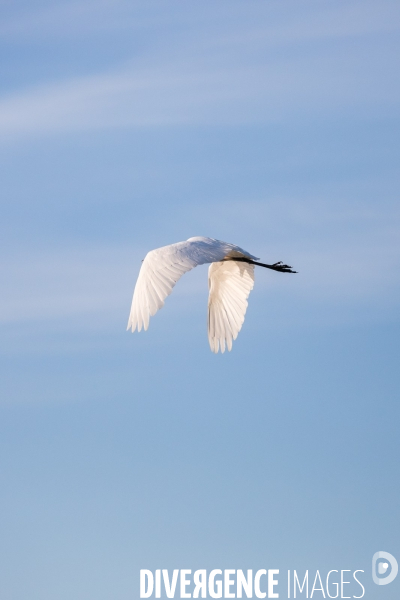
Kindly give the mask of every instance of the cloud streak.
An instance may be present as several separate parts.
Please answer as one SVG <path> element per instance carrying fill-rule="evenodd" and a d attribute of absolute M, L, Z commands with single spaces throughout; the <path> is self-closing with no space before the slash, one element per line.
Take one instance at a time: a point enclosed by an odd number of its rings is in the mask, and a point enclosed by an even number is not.
<path fill-rule="evenodd" d="M 324 116 L 328 112 L 345 108 L 356 109 L 361 95 L 369 90 L 353 80 L 349 74 L 348 86 L 344 86 L 344 74 L 338 79 L 334 73 L 325 78 L 322 88 L 317 70 L 305 82 L 304 70 L 301 83 L 297 74 L 298 70 L 295 60 L 292 64 L 259 66 L 242 69 L 231 69 L 203 72 L 198 68 L 193 75 L 188 67 L 180 70 L 154 69 L 148 72 L 127 70 L 96 76 L 77 78 L 54 84 L 47 84 L 0 100 L 0 136 L 7 139 L 34 134 L 47 134 L 106 129 L 122 127 L 144 127 L 203 124 L 238 124 L 265 123 L 282 119 L 287 115 L 292 118 L 301 114 L 310 117 L 313 112 Z M 388 109 L 393 108 L 397 97 L 395 88 L 392 94 L 387 90 L 376 88 L 368 93 L 368 103 L 364 100 L 364 111 L 377 103 L 385 103 Z"/>
<path fill-rule="evenodd" d="M 397 60 L 387 45 L 386 34 L 395 28 L 388 16 L 393 8 L 390 1 L 375 20 L 376 13 L 369 3 L 359 20 L 360 10 L 357 4 L 314 14 L 310 23 L 304 17 L 298 22 L 259 26 L 245 19 L 243 28 L 238 27 L 239 22 L 224 29 L 219 21 L 204 40 L 202 24 L 193 36 L 186 29 L 175 37 L 161 36 L 155 47 L 144 43 L 140 56 L 105 71 L 50 81 L 17 92 L 5 94 L 0 100 L 0 135 L 4 141 L 23 137 L 115 128 L 130 128 L 181 125 L 266 123 L 277 120 L 306 118 L 317 115 L 324 116 L 345 110 L 363 115 L 381 105 L 388 111 L 394 110 L 400 95 L 397 79 L 392 76 Z M 360 52 L 346 41 L 373 34 L 378 37 L 368 50 L 368 63 L 365 51 Z M 190 22 L 197 16 L 193 10 L 182 17 Z M 50 11 L 50 20 L 59 18 L 60 7 L 55 13 Z M 334 45 L 328 43 L 330 39 L 338 40 Z M 233 13 L 238 12 L 238 6 L 233 5 Z M 306 44 L 311 44 L 312 54 Z"/>

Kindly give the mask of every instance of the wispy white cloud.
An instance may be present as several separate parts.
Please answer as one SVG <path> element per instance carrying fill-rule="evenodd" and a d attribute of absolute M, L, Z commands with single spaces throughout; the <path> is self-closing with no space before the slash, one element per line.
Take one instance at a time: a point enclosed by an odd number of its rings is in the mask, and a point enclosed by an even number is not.
<path fill-rule="evenodd" d="M 388 111 L 394 107 L 398 95 L 397 84 L 379 86 L 375 77 L 374 83 L 354 78 L 349 63 L 342 71 L 340 65 L 334 65 L 329 75 L 325 75 L 321 86 L 321 64 L 316 58 L 307 72 L 299 67 L 298 60 L 243 68 L 229 68 L 210 71 L 195 67 L 193 72 L 188 64 L 173 68 L 169 65 L 164 68 L 140 69 L 126 69 L 111 73 L 72 79 L 59 83 L 44 85 L 0 99 L 0 134 L 4 139 L 36 134 L 44 134 L 124 127 L 140 127 L 188 124 L 215 124 L 266 123 L 286 117 L 293 118 L 314 114 L 325 115 L 333 110 L 356 109 L 362 97 L 369 99 L 362 102 L 361 112 L 378 103 L 384 103 Z"/>
<path fill-rule="evenodd" d="M 27 4 L 26 8 L 15 7 L 2 17 L 0 24 L 0 38 L 16 40 L 20 37 L 24 40 L 47 37 L 90 35 L 94 33 L 135 31 L 139 28 L 149 28 L 186 25 L 190 32 L 186 39 L 193 42 L 193 37 L 190 25 L 196 22 L 197 36 L 202 39 L 201 33 L 208 32 L 205 46 L 232 43 L 247 43 L 250 39 L 253 46 L 259 39 L 263 44 L 278 45 L 304 41 L 398 31 L 398 3 L 394 0 L 385 0 L 378 5 L 370 0 L 353 0 L 346 3 L 321 3 L 315 0 L 300 5 L 294 0 L 288 0 L 284 6 L 277 0 L 272 0 L 267 4 L 261 2 L 250 7 L 239 0 L 223 0 L 217 3 L 207 0 L 199 6 L 182 4 L 179 0 L 172 0 L 166 6 L 155 0 L 131 3 L 126 0 L 80 0 L 78 1 L 52 3 L 39 7 Z M 185 30 L 176 31 L 178 38 L 186 37 Z"/>
<path fill-rule="evenodd" d="M 247 18 L 242 26 L 237 3 L 230 7 L 237 21 L 231 15 L 228 28 L 221 25 L 221 7 L 218 11 L 217 25 L 209 26 L 206 38 L 201 23 L 194 33 L 190 27 L 169 36 L 152 37 L 153 45 L 145 42 L 140 57 L 104 72 L 45 83 L 17 92 L 5 94 L 0 100 L 0 134 L 3 139 L 13 139 L 28 135 L 37 135 L 122 127 L 140 127 L 188 124 L 261 123 L 277 120 L 328 114 L 333 111 L 352 110 L 362 113 L 381 104 L 388 110 L 394 109 L 399 99 L 400 87 L 393 76 L 396 60 L 379 42 L 365 64 L 365 53 L 359 54 L 340 42 L 334 45 L 323 44 L 311 55 L 297 46 L 306 43 L 320 43 L 330 38 L 342 40 L 348 36 L 385 33 L 394 29 L 396 21 L 390 17 L 395 5 L 389 1 L 379 12 L 372 3 L 353 2 L 349 5 L 311 12 L 310 18 L 295 19 L 297 12 L 282 23 L 275 13 L 275 21 L 271 24 L 266 13 L 262 27 Z M 82 11 L 88 17 L 94 9 L 92 3 L 74 4 L 70 6 L 62 5 L 47 10 L 45 24 L 63 21 L 63 11 L 70 11 L 67 23 L 76 21 L 75 11 Z M 125 4 L 105 3 L 101 11 L 114 9 L 114 14 L 124 14 Z M 275 54 L 270 48 L 287 47 L 287 52 Z M 196 12 L 186 12 L 184 19 L 196 19 Z"/>

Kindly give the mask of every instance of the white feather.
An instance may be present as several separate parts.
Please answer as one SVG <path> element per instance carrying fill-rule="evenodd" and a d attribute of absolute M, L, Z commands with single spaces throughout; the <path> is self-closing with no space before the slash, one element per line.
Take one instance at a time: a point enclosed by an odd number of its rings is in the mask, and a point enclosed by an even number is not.
<path fill-rule="evenodd" d="M 131 309 L 127 328 L 133 330 L 148 329 L 150 319 L 164 304 L 166 298 L 182 275 L 198 265 L 212 263 L 209 269 L 209 304 L 208 333 L 211 350 L 224 352 L 226 345 L 231 351 L 233 341 L 242 327 L 247 306 L 247 298 L 254 284 L 254 266 L 247 263 L 223 259 L 233 259 L 237 257 L 246 257 L 256 261 L 258 259 L 238 246 L 210 238 L 195 237 L 184 241 L 153 250 L 147 254 L 142 264 L 134 291 Z"/>
<path fill-rule="evenodd" d="M 254 286 L 254 265 L 244 262 L 238 262 L 232 260 L 212 263 L 209 268 L 208 330 L 208 338 L 212 352 L 218 352 L 219 347 L 223 354 L 226 345 L 230 352 L 232 346 L 232 341 L 236 339 L 243 324 L 246 311 L 248 304 L 247 299 Z"/>

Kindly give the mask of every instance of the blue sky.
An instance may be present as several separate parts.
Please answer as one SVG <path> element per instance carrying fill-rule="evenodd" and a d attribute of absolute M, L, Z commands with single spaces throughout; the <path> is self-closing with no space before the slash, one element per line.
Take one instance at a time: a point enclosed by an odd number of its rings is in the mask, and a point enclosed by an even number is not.
<path fill-rule="evenodd" d="M 125 600 L 138 597 L 139 568 L 195 568 L 365 569 L 366 599 L 397 600 L 400 580 L 374 590 L 369 571 L 373 553 L 383 549 L 400 558 L 398 396 L 400 267 L 399 152 L 399 4 L 394 1 L 315 1 L 91 2 L 3 2 L 0 23 L 0 138 L 2 199 L 0 279 L 1 374 L 0 389 L 1 562 L 0 595 L 8 600 Z M 245 323 L 231 354 L 211 355 L 206 335 L 207 271 L 203 266 L 184 276 L 145 334 L 127 334 L 125 328 L 140 261 L 150 249 L 201 234 L 238 244 L 266 262 L 286 261 L 300 271 L 296 277 L 258 271 Z"/>

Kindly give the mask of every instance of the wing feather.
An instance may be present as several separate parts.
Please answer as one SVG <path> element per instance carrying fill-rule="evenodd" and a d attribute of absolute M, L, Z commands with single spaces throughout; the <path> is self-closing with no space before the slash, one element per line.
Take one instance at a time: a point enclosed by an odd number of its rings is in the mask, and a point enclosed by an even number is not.
<path fill-rule="evenodd" d="M 150 319 L 164 304 L 166 297 L 171 293 L 173 288 L 182 275 L 198 265 L 220 261 L 227 257 L 244 256 L 255 259 L 256 258 L 237 246 L 211 238 L 195 237 L 186 241 L 159 248 L 148 253 L 143 261 L 135 287 L 128 324 L 128 329 L 141 331 L 142 327 L 147 330 Z M 218 328 L 225 328 L 224 323 L 218 319 Z"/>
<path fill-rule="evenodd" d="M 247 263 L 231 260 L 212 263 L 209 268 L 209 286 L 208 319 L 209 326 L 208 335 L 210 347 L 213 352 L 217 353 L 219 349 L 223 353 L 226 346 L 230 352 L 232 345 L 232 341 L 236 339 L 243 324 L 248 304 L 247 299 L 254 286 L 254 265 Z"/>

